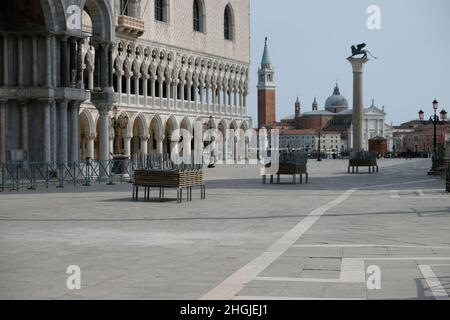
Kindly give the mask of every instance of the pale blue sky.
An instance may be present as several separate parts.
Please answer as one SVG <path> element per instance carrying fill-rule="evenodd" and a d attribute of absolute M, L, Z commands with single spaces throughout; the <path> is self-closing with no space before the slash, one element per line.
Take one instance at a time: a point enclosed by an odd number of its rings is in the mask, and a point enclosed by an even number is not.
<path fill-rule="evenodd" d="M 386 122 L 397 124 L 418 117 L 417 112 L 421 108 L 429 115 L 432 111 L 431 101 L 436 98 L 440 102 L 440 106 L 450 111 L 450 0 L 316 0 L 312 1 L 300 0 L 251 0 L 251 47 L 252 53 L 251 82 L 251 91 L 249 99 L 249 112 L 253 119 L 253 124 L 257 124 L 257 104 L 256 73 L 261 60 L 265 36 L 269 37 L 269 49 L 276 74 L 277 94 L 277 120 L 294 112 L 295 97 L 300 96 L 303 111 L 310 111 L 315 94 L 321 108 L 332 91 L 337 79 L 342 93 L 347 99 L 352 107 L 352 71 L 349 62 L 345 60 L 350 54 L 350 45 L 365 42 L 369 49 L 379 60 L 372 60 L 366 65 L 364 79 L 365 105 L 369 106 L 373 97 L 378 107 L 385 105 L 387 116 Z M 366 10 L 369 5 L 378 5 L 381 9 L 381 30 L 369 30 L 366 25 L 367 17 Z"/>

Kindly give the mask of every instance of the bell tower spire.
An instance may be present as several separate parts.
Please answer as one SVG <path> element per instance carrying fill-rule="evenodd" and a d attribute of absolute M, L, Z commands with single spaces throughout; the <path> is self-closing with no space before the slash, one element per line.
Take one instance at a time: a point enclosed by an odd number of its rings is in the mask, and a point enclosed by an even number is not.
<path fill-rule="evenodd" d="M 258 70 L 258 87 L 257 85 L 258 93 L 258 128 L 270 126 L 276 122 L 276 86 L 274 80 L 274 71 L 271 60 L 268 47 L 268 40 L 266 36 L 265 42 L 261 65 Z"/>

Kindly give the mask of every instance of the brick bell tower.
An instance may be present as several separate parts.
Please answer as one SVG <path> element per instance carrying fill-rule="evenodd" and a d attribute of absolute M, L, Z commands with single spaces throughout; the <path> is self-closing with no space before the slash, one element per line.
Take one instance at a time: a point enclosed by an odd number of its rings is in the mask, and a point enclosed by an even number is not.
<path fill-rule="evenodd" d="M 274 70 L 271 63 L 267 42 L 267 36 L 265 39 L 265 46 L 260 68 L 258 70 L 258 87 L 257 85 L 258 93 L 258 128 L 269 127 L 276 122 L 276 87 L 274 81 Z"/>

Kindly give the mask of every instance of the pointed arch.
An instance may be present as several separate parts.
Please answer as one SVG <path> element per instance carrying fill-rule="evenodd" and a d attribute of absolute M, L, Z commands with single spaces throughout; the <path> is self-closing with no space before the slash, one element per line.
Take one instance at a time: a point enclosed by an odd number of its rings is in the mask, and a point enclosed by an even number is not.
<path fill-rule="evenodd" d="M 234 31 L 234 23 L 235 25 L 234 12 L 230 2 L 228 3 L 225 8 L 224 13 L 224 39 L 233 41 L 234 39 L 235 32 Z"/>

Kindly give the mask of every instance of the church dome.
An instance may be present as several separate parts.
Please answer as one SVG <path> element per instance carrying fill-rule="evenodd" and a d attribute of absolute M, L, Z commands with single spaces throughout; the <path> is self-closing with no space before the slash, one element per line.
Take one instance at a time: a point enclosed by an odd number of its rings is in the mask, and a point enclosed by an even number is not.
<path fill-rule="evenodd" d="M 348 102 L 346 98 L 340 94 L 340 91 L 338 86 L 336 83 L 336 86 L 334 90 L 333 95 L 329 97 L 326 101 L 325 105 L 325 109 L 330 112 L 337 113 L 348 110 Z"/>

